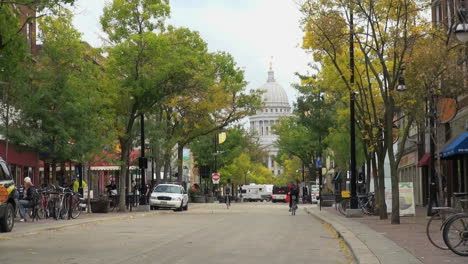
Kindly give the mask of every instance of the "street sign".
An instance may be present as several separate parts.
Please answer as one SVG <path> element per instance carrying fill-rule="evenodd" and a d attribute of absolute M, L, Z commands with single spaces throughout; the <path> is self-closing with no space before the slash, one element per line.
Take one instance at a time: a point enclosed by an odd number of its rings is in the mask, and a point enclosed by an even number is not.
<path fill-rule="evenodd" d="M 318 157 L 316 161 L 316 168 L 321 168 L 322 166 L 322 162 L 320 157 Z"/>
<path fill-rule="evenodd" d="M 220 178 L 220 174 L 218 173 L 212 173 L 212 178 L 213 184 L 219 184 Z"/>

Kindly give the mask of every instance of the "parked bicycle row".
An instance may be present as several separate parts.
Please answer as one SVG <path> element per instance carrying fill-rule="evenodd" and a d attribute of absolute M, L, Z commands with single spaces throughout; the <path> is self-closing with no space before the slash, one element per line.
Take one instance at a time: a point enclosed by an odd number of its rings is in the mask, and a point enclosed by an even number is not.
<path fill-rule="evenodd" d="M 85 201 L 78 192 L 73 191 L 71 188 L 51 185 L 43 188 L 36 188 L 31 182 L 30 178 L 26 177 L 24 180 L 25 184 L 24 189 L 20 189 L 18 193 L 20 221 L 37 220 L 49 218 L 62 219 L 78 218 L 81 213 L 86 207 Z"/>
<path fill-rule="evenodd" d="M 426 228 L 426 233 L 429 240 L 433 245 L 440 249 L 447 250 L 449 249 L 456 254 L 463 256 L 468 256 L 468 212 L 466 208 L 468 207 L 468 193 L 454 193 L 453 195 L 454 207 L 433 207 L 432 210 L 434 211 L 427 223 Z M 335 207 L 341 214 L 346 215 L 346 210 L 349 209 L 352 199 L 356 199 L 357 201 L 358 208 L 362 210 L 365 215 L 374 215 L 375 203 L 375 198 L 374 193 L 369 193 L 367 194 L 358 194 L 356 198 L 347 197 L 337 201 L 336 200 Z"/>

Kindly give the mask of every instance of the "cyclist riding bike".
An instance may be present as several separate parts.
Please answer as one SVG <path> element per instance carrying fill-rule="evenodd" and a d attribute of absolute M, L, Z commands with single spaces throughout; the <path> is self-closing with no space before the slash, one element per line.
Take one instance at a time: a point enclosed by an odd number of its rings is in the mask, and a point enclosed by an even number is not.
<path fill-rule="evenodd" d="M 228 185 L 226 185 L 225 192 L 225 196 L 226 196 L 225 200 L 228 210 L 230 206 L 230 198 L 231 190 Z M 228 183 L 229 185 L 230 181 L 228 178 Z"/>
<path fill-rule="evenodd" d="M 288 186 L 289 188 L 288 193 L 290 198 L 289 201 L 289 210 L 290 212 L 292 207 L 293 201 L 294 198 L 295 200 L 295 204 L 297 207 L 299 196 L 299 189 L 297 185 L 293 182 Z"/>

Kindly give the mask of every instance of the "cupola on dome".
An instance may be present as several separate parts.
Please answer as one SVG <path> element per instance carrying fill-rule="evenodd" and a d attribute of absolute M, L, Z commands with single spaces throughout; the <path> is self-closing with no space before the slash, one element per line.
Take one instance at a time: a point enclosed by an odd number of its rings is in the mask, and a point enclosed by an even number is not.
<path fill-rule="evenodd" d="M 264 92 L 262 95 L 262 99 L 266 107 L 274 106 L 275 107 L 289 107 L 288 97 L 283 87 L 276 82 L 274 78 L 274 73 L 271 67 L 268 73 L 268 78 L 266 83 L 258 89 Z"/>

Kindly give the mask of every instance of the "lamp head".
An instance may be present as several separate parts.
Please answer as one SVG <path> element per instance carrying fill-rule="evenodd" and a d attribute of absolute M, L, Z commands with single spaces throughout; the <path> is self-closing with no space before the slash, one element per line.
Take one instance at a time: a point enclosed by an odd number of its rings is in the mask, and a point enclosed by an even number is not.
<path fill-rule="evenodd" d="M 461 8 L 458 9 L 458 22 L 459 23 L 454 26 L 454 31 L 456 38 L 462 42 L 468 42 L 468 10 L 465 6 L 465 1 L 461 0 Z"/>

